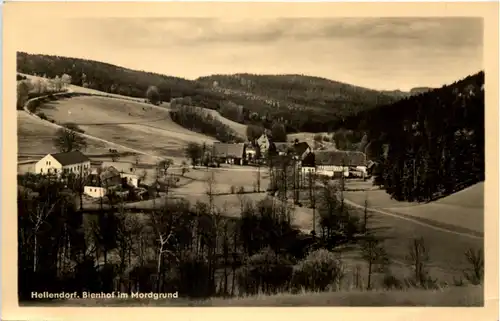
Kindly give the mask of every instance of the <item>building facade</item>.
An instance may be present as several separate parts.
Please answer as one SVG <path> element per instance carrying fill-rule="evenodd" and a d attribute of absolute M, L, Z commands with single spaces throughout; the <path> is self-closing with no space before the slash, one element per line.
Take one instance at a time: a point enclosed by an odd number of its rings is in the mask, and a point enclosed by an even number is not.
<path fill-rule="evenodd" d="M 91 171 L 91 163 L 89 158 L 85 155 L 79 151 L 72 151 L 74 152 L 49 154 L 45 156 L 41 159 L 35 164 L 35 173 L 44 175 L 49 174 L 53 174 L 60 175 L 64 173 L 68 174 L 72 173 L 76 175 L 83 175 Z"/>

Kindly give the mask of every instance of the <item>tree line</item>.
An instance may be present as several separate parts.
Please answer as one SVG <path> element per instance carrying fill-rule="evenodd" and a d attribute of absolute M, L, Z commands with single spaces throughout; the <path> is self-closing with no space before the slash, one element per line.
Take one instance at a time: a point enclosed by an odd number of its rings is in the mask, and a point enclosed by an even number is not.
<path fill-rule="evenodd" d="M 222 142 L 241 142 L 242 138 L 237 135 L 232 128 L 228 126 L 209 113 L 197 107 L 183 105 L 176 108 L 170 112 L 171 119 L 178 124 L 193 131 L 202 133 L 214 137 Z"/>
<path fill-rule="evenodd" d="M 449 85 L 402 100 L 391 105 L 384 106 L 358 115 L 345 121 L 348 127 L 368 133 L 369 147 L 372 158 L 379 162 L 375 183 L 385 187 L 386 191 L 397 200 L 418 201 L 428 201 L 440 196 L 448 195 L 473 184 L 484 180 L 485 176 L 484 73 L 482 71 Z"/>

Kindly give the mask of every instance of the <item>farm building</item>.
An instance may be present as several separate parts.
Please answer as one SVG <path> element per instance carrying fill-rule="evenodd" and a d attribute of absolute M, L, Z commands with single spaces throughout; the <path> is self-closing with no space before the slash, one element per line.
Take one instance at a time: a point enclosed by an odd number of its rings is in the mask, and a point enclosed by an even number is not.
<path fill-rule="evenodd" d="M 232 144 L 230 143 L 223 143 L 217 142 L 213 144 L 213 148 L 212 157 L 216 159 L 220 162 L 231 164 L 243 165 L 246 161 L 246 149 L 245 144 L 241 143 Z"/>
<path fill-rule="evenodd" d="M 79 151 L 73 151 L 73 152 L 50 154 L 46 155 L 35 164 L 35 172 L 38 174 L 50 174 L 73 173 L 78 175 L 82 174 L 86 171 L 90 171 L 90 159 L 85 155 Z"/>
<path fill-rule="evenodd" d="M 323 150 L 325 151 L 317 151 L 314 158 L 316 169 L 318 174 L 333 177 L 343 175 L 348 178 L 352 172 L 359 172 L 363 178 L 366 174 L 366 156 L 363 152 L 356 151 Z"/>
<path fill-rule="evenodd" d="M 245 157 L 247 161 L 255 160 L 257 156 L 257 149 L 250 145 L 247 145 L 245 149 Z"/>
<path fill-rule="evenodd" d="M 84 194 L 94 198 L 100 198 L 104 197 L 107 193 L 107 189 L 103 187 L 95 186 L 85 186 L 84 189 Z"/>
<path fill-rule="evenodd" d="M 301 172 L 304 174 L 313 173 L 316 171 L 315 160 L 315 154 L 313 153 L 309 153 L 302 159 L 301 164 Z"/>
<path fill-rule="evenodd" d="M 103 187 L 104 186 L 110 187 L 113 186 L 118 186 L 122 184 L 122 180 L 120 174 L 120 172 L 115 168 L 111 166 L 104 169 L 100 174 L 100 181 Z"/>
<path fill-rule="evenodd" d="M 308 155 L 314 151 L 312 149 L 307 142 L 295 142 L 293 145 L 293 151 L 296 157 L 297 156 L 299 160 L 304 160 L 304 158 Z"/>
<path fill-rule="evenodd" d="M 101 166 L 104 170 L 110 170 L 116 174 L 114 175 L 120 177 L 120 183 L 123 184 L 129 185 L 134 187 L 138 187 L 140 183 L 139 173 L 143 171 L 137 168 L 138 166 L 131 163 L 123 162 L 103 162 Z"/>

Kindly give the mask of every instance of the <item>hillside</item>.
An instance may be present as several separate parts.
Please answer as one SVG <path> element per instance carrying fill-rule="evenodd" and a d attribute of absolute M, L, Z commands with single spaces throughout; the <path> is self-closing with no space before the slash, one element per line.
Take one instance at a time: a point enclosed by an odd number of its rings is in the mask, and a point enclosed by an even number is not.
<path fill-rule="evenodd" d="M 482 71 L 449 85 L 403 99 L 398 102 L 363 112 L 356 116 L 346 119 L 346 126 L 354 131 L 366 133 L 370 144 L 370 158 L 379 160 L 382 165 L 378 175 L 377 184 L 385 187 L 388 193 L 398 200 L 419 201 L 426 201 L 451 194 L 468 186 L 484 180 L 484 144 L 485 140 L 484 125 L 484 73 Z M 389 145 L 387 157 L 383 156 L 383 145 Z"/>
<path fill-rule="evenodd" d="M 233 100 L 245 100 L 253 102 L 251 112 L 263 113 L 275 119 L 281 120 L 287 124 L 289 131 L 328 131 L 337 127 L 343 118 L 374 107 L 396 101 L 402 97 L 398 94 L 386 93 L 323 78 L 300 75 L 271 75 L 236 74 L 232 75 L 213 75 L 199 78 L 196 80 L 216 92 L 231 96 Z"/>
<path fill-rule="evenodd" d="M 371 109 L 377 106 L 392 103 L 408 95 L 394 92 L 382 92 L 321 78 L 298 75 L 251 75 L 247 74 L 227 75 L 217 75 L 202 77 L 194 81 L 181 78 L 134 70 L 96 61 L 74 58 L 33 54 L 17 52 L 17 72 L 25 74 L 44 76 L 51 78 L 65 74 L 71 76 L 73 85 L 117 95 L 127 96 L 143 99 L 148 87 L 154 85 L 159 89 L 161 101 L 169 102 L 173 98 L 189 98 L 189 105 L 206 108 L 218 111 L 223 117 L 242 124 L 254 124 L 269 128 L 277 121 L 284 123 L 288 132 L 318 132 L 331 131 L 339 127 L 343 119 L 362 111 Z"/>

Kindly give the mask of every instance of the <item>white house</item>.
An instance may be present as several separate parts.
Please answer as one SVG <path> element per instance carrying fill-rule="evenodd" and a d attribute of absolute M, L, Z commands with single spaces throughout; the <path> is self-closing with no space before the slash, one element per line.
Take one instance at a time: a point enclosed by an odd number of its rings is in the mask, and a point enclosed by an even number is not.
<path fill-rule="evenodd" d="M 74 151 L 70 152 L 64 153 L 49 154 L 44 157 L 35 164 L 35 172 L 38 174 L 54 174 L 69 173 L 73 173 L 77 175 L 82 174 L 90 171 L 90 159 L 85 155 L 79 151 Z"/>
<path fill-rule="evenodd" d="M 350 169 L 360 172 L 362 177 L 366 175 L 366 156 L 363 152 L 355 151 L 324 150 L 314 152 L 314 158 L 317 174 L 332 177 L 342 175 L 348 178 Z"/>
<path fill-rule="evenodd" d="M 134 174 L 126 173 L 121 172 L 120 175 L 121 178 L 126 180 L 128 184 L 136 188 L 140 187 L 139 186 L 139 178 L 138 176 Z"/>
<path fill-rule="evenodd" d="M 94 198 L 101 198 L 105 196 L 107 192 L 106 188 L 102 187 L 92 186 L 85 186 L 84 189 L 84 194 Z"/>
<path fill-rule="evenodd" d="M 257 144 L 259 147 L 261 154 L 262 155 L 266 155 L 269 149 L 271 144 L 271 140 L 270 139 L 266 133 L 263 133 L 257 140 Z"/>

